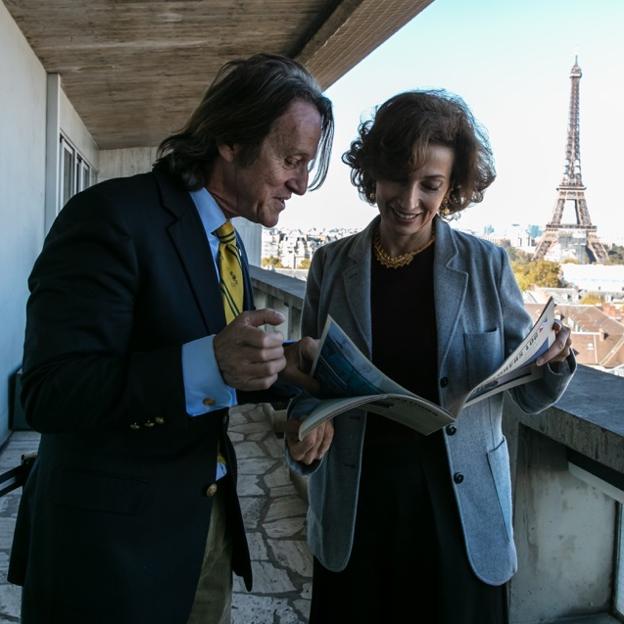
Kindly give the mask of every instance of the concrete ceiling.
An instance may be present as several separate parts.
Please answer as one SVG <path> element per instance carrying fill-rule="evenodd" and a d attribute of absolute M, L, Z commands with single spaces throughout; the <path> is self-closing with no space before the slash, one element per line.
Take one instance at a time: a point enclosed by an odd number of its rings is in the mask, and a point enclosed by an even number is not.
<path fill-rule="evenodd" d="M 434 0 L 178 0 L 2 0 L 49 74 L 60 73 L 62 87 L 101 149 L 156 145 L 169 133 L 181 127 L 221 65 L 231 59 L 259 52 L 279 53 L 296 58 L 307 65 L 325 89 Z"/>

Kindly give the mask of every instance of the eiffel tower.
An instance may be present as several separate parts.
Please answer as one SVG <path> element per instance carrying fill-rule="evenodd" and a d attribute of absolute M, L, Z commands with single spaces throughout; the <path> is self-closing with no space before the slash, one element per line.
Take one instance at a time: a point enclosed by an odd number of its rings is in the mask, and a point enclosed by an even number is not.
<path fill-rule="evenodd" d="M 538 244 L 534 255 L 534 259 L 541 259 L 554 252 L 553 245 L 558 244 L 562 253 L 560 259 L 571 255 L 582 263 L 586 262 L 604 264 L 607 260 L 607 250 L 597 235 L 597 228 L 591 222 L 585 197 L 585 188 L 581 176 L 580 151 L 579 96 L 579 85 L 582 74 L 577 57 L 570 73 L 571 87 L 568 130 L 563 180 L 557 188 L 558 196 L 552 219 L 547 225 L 544 233 Z M 573 208 L 576 216 L 576 223 L 561 223 L 565 206 Z"/>

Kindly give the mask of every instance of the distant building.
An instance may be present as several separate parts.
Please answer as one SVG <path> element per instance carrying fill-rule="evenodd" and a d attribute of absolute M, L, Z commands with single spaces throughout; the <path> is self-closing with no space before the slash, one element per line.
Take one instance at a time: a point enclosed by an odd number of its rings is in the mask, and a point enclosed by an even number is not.
<path fill-rule="evenodd" d="M 544 305 L 551 296 L 557 304 L 578 304 L 581 296 L 577 288 L 563 288 L 547 287 L 533 286 L 531 289 L 524 292 L 523 296 L 525 303 L 534 303 Z"/>
<path fill-rule="evenodd" d="M 586 293 L 593 293 L 600 294 L 607 301 L 624 297 L 624 265 L 606 265 L 565 263 L 561 265 L 562 274 L 565 281 Z"/>
<path fill-rule="evenodd" d="M 263 260 L 271 258 L 276 259 L 283 268 L 302 270 L 306 263 L 310 261 L 315 251 L 323 245 L 354 233 L 359 230 L 352 228 L 333 228 L 329 230 L 313 229 L 306 232 L 299 229 L 276 228 L 264 228 L 262 232 L 262 251 L 261 256 Z"/>

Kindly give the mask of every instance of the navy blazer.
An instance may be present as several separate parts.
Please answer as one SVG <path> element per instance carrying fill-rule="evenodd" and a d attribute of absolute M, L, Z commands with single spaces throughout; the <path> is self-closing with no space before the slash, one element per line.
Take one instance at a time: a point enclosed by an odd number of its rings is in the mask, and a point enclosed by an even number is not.
<path fill-rule="evenodd" d="M 488 242 L 452 229 L 438 217 L 435 222 L 436 237 L 433 273 L 438 355 L 439 395 L 441 406 L 452 409 L 470 389 L 494 371 L 524 338 L 531 325 L 504 250 Z M 506 582 L 516 570 L 517 562 L 513 540 L 510 468 L 507 444 L 502 432 L 502 393 L 464 409 L 456 422 L 456 431 L 451 435 L 445 434 L 449 473 L 460 515 L 469 561 L 476 575 L 486 583 L 496 585 Z M 333 571 L 343 570 L 349 561 L 353 539 L 366 419 L 365 411 L 357 410 L 334 418 L 335 435 L 331 447 L 321 462 L 308 468 L 287 457 L 292 468 L 302 474 L 309 474 L 308 541 L 313 553 L 325 567 Z M 302 321 L 302 335 L 320 337 L 328 313 L 336 320 L 360 349 L 370 357 L 372 344 L 370 292 L 371 247 L 378 216 L 364 231 L 320 248 L 314 256 L 308 278 Z M 524 411 L 533 412 L 545 409 L 560 397 L 570 380 L 575 364 L 573 355 L 558 373 L 546 365 L 544 377 L 529 384 L 512 389 L 511 394 Z M 290 413 L 291 418 L 307 413 L 314 398 L 297 401 Z M 460 472 L 464 480 L 451 478 Z"/>
<path fill-rule="evenodd" d="M 101 183 L 75 196 L 62 210 L 49 233 L 31 274 L 23 368 L 23 400 L 28 422 L 42 434 L 38 458 L 23 493 L 12 551 L 9 580 L 24 586 L 22 623 L 185 624 L 191 608 L 204 552 L 212 502 L 205 492 L 214 478 L 218 440 L 227 455 L 233 486 L 226 504 L 234 546 L 233 568 L 251 587 L 251 566 L 236 492 L 236 457 L 227 436 L 228 412 L 223 410 L 192 419 L 186 415 L 181 356 L 181 344 L 220 331 L 225 323 L 219 286 L 207 238 L 191 197 L 166 172 L 155 172 Z M 245 308 L 253 307 L 247 262 L 244 256 Z M 129 425 L 162 418 L 165 424 L 135 429 Z"/>

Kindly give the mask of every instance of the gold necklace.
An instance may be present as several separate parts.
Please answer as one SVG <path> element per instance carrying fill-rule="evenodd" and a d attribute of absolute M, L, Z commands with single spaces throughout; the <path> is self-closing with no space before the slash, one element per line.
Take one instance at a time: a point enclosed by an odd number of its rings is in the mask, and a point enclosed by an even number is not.
<path fill-rule="evenodd" d="M 435 234 L 432 233 L 431 238 L 424 244 L 415 250 L 396 256 L 391 256 L 383 247 L 380 239 L 379 232 L 377 232 L 373 241 L 373 247 L 376 259 L 380 264 L 386 268 L 397 269 L 409 265 L 412 261 L 414 257 L 425 250 L 433 244 L 435 240 Z"/>

